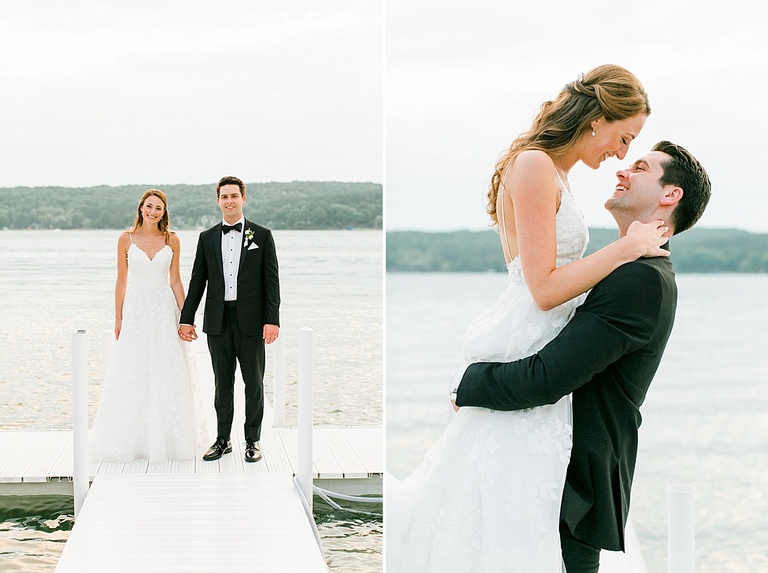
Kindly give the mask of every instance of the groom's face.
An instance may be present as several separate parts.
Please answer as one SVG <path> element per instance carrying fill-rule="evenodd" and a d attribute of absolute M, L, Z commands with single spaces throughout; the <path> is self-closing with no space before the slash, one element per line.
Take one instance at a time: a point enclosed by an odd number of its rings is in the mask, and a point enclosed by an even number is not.
<path fill-rule="evenodd" d="M 654 151 L 647 154 L 636 161 L 628 168 L 617 172 L 618 181 L 613 194 L 605 203 L 606 209 L 614 214 L 622 213 L 637 220 L 645 222 L 649 221 L 657 210 L 666 190 L 661 186 L 660 180 L 664 173 L 663 164 L 670 159 L 669 155 L 659 151 Z"/>
<path fill-rule="evenodd" d="M 221 186 L 219 193 L 218 204 L 222 212 L 225 221 L 229 223 L 235 223 L 241 218 L 242 214 L 243 206 L 246 200 L 245 195 L 242 194 L 238 185 L 234 184 Z"/>

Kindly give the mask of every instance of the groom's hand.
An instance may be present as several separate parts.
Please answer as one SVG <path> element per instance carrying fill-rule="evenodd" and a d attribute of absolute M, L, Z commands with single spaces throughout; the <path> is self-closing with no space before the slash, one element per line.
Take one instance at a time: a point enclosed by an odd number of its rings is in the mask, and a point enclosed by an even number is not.
<path fill-rule="evenodd" d="M 465 372 L 470 365 L 469 364 L 465 364 L 457 370 L 454 375 L 452 380 L 450 398 L 451 403 L 453 408 L 455 412 L 458 412 L 460 407 L 456 404 L 457 396 L 458 389 Z"/>
<path fill-rule="evenodd" d="M 279 334 L 279 328 L 277 325 L 265 324 L 263 328 L 263 337 L 266 344 L 270 344 L 274 342 L 278 338 Z"/>
<path fill-rule="evenodd" d="M 182 340 L 190 342 L 197 339 L 198 337 L 196 333 L 194 325 L 187 325 L 181 324 L 178 331 L 179 336 Z"/>

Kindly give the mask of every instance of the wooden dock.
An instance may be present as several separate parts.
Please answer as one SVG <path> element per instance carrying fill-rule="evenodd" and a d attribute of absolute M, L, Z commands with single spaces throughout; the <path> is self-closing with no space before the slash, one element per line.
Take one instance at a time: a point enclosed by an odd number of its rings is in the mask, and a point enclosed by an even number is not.
<path fill-rule="evenodd" d="M 56 573 L 171 571 L 197 572 L 284 571 L 327 571 L 318 534 L 309 507 L 294 478 L 299 471 L 297 428 L 274 427 L 271 404 L 266 400 L 261 440 L 263 459 L 255 463 L 244 462 L 242 383 L 238 374 L 235 390 L 235 415 L 232 438 L 233 452 L 212 463 L 201 460 L 202 449 L 194 459 L 153 462 L 140 458 L 127 463 L 91 460 L 88 471 L 92 484 L 58 564 Z M 0 495 L 74 494 L 73 430 L 31 431 L 0 431 Z M 348 495 L 381 495 L 384 469 L 382 427 L 313 427 L 312 481 L 323 489 Z M 213 406 L 213 376 L 203 341 L 193 344 L 209 429 L 216 427 Z"/>
<path fill-rule="evenodd" d="M 0 494 L 11 495 L 61 494 L 73 495 L 73 459 L 71 430 L 54 431 L 0 431 Z M 381 494 L 383 469 L 383 437 L 381 428 L 352 427 L 348 428 L 317 428 L 313 430 L 314 460 L 314 481 L 319 487 L 351 495 Z M 100 475 L 217 474 L 285 474 L 291 477 L 297 473 L 297 430 L 293 428 L 278 428 L 264 427 L 262 434 L 263 461 L 255 463 L 244 463 L 242 429 L 237 430 L 233 438 L 233 452 L 214 462 L 204 462 L 201 458 L 155 462 L 139 459 L 127 463 L 92 461 L 89 470 L 91 480 Z"/>
<path fill-rule="evenodd" d="M 327 572 L 325 560 L 291 477 L 286 474 L 166 475 L 121 475 L 100 475 L 94 482 L 56 568 L 56 573 L 138 573 L 142 572 L 229 573 L 264 571 L 279 573 Z"/>

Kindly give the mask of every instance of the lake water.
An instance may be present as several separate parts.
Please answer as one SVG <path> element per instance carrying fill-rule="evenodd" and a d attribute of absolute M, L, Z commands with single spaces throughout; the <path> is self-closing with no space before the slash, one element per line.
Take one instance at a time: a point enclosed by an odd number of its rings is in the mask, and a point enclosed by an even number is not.
<path fill-rule="evenodd" d="M 643 421 L 631 511 L 650 573 L 662 573 L 667 571 L 667 486 L 681 483 L 695 486 L 697 573 L 751 573 L 768 570 L 768 407 L 768 336 L 764 327 L 768 321 L 768 306 L 761 301 L 768 291 L 768 275 L 683 275 L 678 275 L 679 301 L 676 323 L 663 360 L 642 409 Z M 461 365 L 463 332 L 471 320 L 490 305 L 506 286 L 506 274 L 389 274 L 386 280 L 386 422 L 388 471 L 401 478 L 411 472 L 454 414 L 447 399 L 452 374 Z"/>
<path fill-rule="evenodd" d="M 0 429 L 71 429 L 71 334 L 81 328 L 88 332 L 90 419 L 95 415 L 100 392 L 102 331 L 113 329 L 116 231 L 0 231 L 0 383 L 3 407 L 0 411 Z M 382 424 L 383 335 L 383 233 L 379 231 L 274 231 L 281 276 L 281 335 L 285 341 L 286 367 L 286 424 L 295 425 L 298 328 L 309 327 L 316 330 L 314 348 L 314 418 L 317 425 L 378 426 Z M 71 498 L 5 498 L 0 498 L 0 571 L 52 572 L 72 524 Z M 331 572 L 368 573 L 382 571 L 382 537 L 381 506 L 343 506 L 378 513 L 378 517 L 336 510 L 316 500 L 315 513 Z M 197 231 L 181 231 L 181 274 L 187 285 L 198 237 Z M 270 396 L 269 373 L 264 383 Z"/>

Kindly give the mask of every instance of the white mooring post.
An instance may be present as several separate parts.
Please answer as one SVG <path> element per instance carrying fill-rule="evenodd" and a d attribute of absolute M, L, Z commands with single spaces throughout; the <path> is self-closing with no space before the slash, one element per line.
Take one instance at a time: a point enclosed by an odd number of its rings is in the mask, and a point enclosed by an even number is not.
<path fill-rule="evenodd" d="M 673 485 L 668 487 L 668 573 L 694 573 L 695 567 L 695 520 L 694 487 L 687 485 Z"/>
<path fill-rule="evenodd" d="M 273 365 L 272 369 L 273 375 L 273 425 L 277 428 L 285 428 L 285 351 L 284 338 L 279 336 L 272 344 L 273 350 Z"/>
<path fill-rule="evenodd" d="M 78 330 L 72 337 L 72 365 L 73 387 L 72 391 L 73 409 L 73 477 L 75 512 L 76 519 L 83 504 L 89 488 L 88 461 L 88 395 L 87 362 L 86 330 Z"/>
<path fill-rule="evenodd" d="M 312 456 L 313 444 L 313 352 L 314 332 L 311 328 L 305 327 L 299 330 L 298 400 L 298 468 L 297 477 L 299 485 L 311 512 L 313 495 L 313 460 Z"/>

